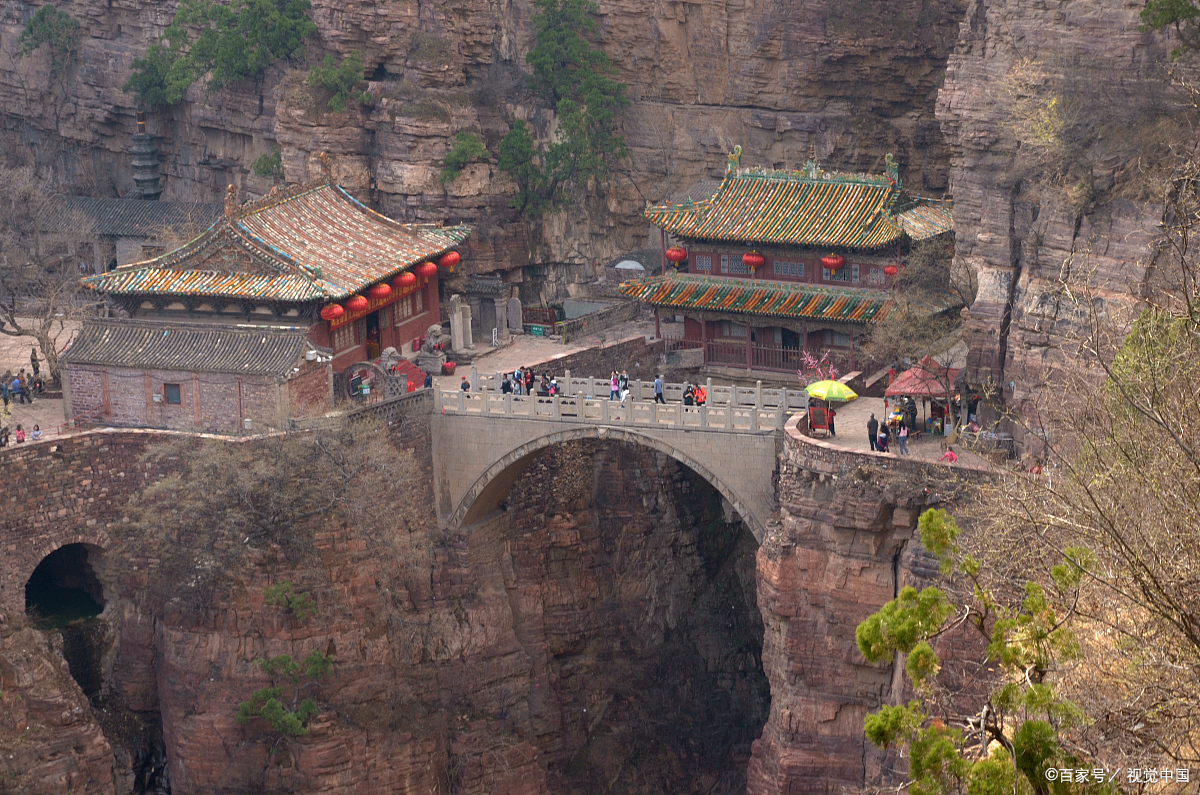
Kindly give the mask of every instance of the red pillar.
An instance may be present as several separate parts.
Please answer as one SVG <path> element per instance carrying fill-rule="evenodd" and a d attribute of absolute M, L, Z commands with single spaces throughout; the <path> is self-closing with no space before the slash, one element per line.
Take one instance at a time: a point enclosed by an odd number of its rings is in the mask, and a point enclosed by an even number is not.
<path fill-rule="evenodd" d="M 746 369 L 751 371 L 753 363 L 752 349 L 751 332 L 750 319 L 747 317 L 745 328 L 746 328 L 745 339 L 746 361 Z"/>

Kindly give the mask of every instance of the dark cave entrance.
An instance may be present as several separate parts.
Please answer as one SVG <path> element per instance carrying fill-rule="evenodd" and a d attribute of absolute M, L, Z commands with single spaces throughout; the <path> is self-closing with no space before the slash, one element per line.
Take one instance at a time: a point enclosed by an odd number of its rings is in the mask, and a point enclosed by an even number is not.
<path fill-rule="evenodd" d="M 530 659 L 529 725 L 553 791 L 577 795 L 620 792 L 731 795 L 744 793 L 751 743 L 760 736 L 770 708 L 770 689 L 762 667 L 763 625 L 756 598 L 756 539 L 719 493 L 698 474 L 663 453 L 615 441 L 582 440 L 549 447 L 516 478 L 493 525 L 505 539 L 505 587 L 510 594 L 515 632 Z"/>
<path fill-rule="evenodd" d="M 76 543 L 61 547 L 45 557 L 34 570 L 25 587 L 26 613 L 34 627 L 41 629 L 59 631 L 63 639 L 63 655 L 67 662 L 72 676 L 89 698 L 96 697 L 102 684 L 100 659 L 106 630 L 96 618 L 104 609 L 103 587 L 96 570 L 103 557 L 103 550 L 98 547 Z"/>

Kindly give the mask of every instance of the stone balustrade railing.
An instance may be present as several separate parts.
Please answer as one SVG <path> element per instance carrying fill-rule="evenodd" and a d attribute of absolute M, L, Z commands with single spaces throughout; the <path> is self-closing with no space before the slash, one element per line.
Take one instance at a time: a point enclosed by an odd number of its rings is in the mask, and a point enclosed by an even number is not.
<path fill-rule="evenodd" d="M 714 384 L 710 377 L 704 384 L 707 394 L 706 407 L 730 406 L 737 408 L 782 409 L 784 413 L 807 409 L 807 395 L 802 388 L 763 388 L 761 380 L 753 387 Z M 560 396 L 602 400 L 608 400 L 610 393 L 610 379 L 590 377 L 582 378 L 573 377 L 568 369 L 558 381 Z M 480 374 L 473 368 L 469 378 L 473 392 L 499 393 L 504 376 L 503 372 L 492 375 Z M 629 382 L 629 399 L 635 401 L 653 400 L 653 382 L 635 380 Z M 682 402 L 687 383 L 664 383 L 664 399 L 669 403 Z"/>
<path fill-rule="evenodd" d="M 442 413 L 533 420 L 620 425 L 628 427 L 719 431 L 742 433 L 772 433 L 782 428 L 788 413 L 778 406 L 730 405 L 728 401 L 719 405 L 685 406 L 680 401 L 664 405 L 648 400 L 634 400 L 631 383 L 631 394 L 625 402 L 583 395 L 546 397 L 506 394 L 490 391 L 435 390 L 435 410 Z"/>

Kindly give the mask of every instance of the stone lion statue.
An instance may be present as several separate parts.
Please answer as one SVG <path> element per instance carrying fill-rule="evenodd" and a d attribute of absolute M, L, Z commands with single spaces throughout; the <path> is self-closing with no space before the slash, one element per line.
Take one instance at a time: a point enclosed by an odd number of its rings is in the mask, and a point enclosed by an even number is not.
<path fill-rule="evenodd" d="M 437 346 L 442 343 L 442 326 L 434 324 L 427 329 L 425 341 L 422 346 L 421 352 L 425 354 L 435 355 L 438 353 Z"/>

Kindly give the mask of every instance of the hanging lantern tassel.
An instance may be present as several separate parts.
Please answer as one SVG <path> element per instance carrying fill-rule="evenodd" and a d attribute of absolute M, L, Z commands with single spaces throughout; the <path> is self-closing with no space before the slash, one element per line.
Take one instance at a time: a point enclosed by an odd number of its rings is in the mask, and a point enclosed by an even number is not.
<path fill-rule="evenodd" d="M 443 255 L 438 261 L 438 266 L 445 268 L 450 272 L 453 273 L 454 268 L 461 260 L 460 254 L 455 251 L 450 251 Z"/>

